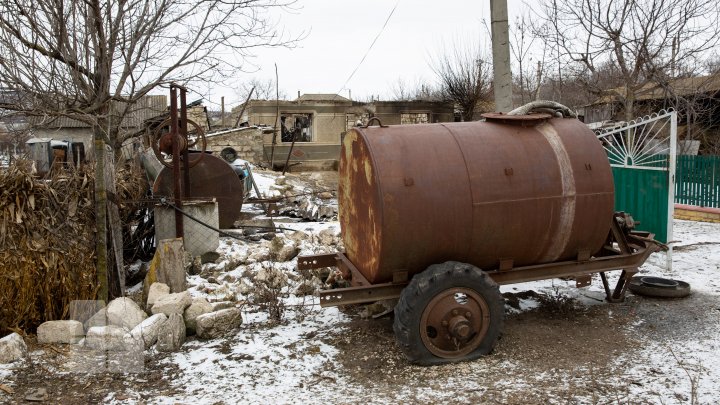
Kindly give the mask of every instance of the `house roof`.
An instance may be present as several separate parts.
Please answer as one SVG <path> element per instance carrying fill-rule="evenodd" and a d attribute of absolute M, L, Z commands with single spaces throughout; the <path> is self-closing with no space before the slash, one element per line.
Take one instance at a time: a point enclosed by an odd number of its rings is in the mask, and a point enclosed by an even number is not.
<path fill-rule="evenodd" d="M 141 98 L 129 109 L 128 113 L 123 120 L 121 126 L 125 128 L 140 128 L 146 120 L 167 113 L 167 97 L 164 95 L 148 95 Z M 87 123 L 68 117 L 47 118 L 37 117 L 29 117 L 34 124 L 49 128 L 86 128 L 90 126 Z M 125 104 L 117 102 L 112 104 L 114 110 L 119 111 Z"/>
<path fill-rule="evenodd" d="M 711 93 L 720 91 L 720 72 L 712 75 L 673 79 L 668 82 L 669 89 L 656 82 L 648 83 L 636 92 L 636 101 L 649 100 L 659 100 L 664 99 L 673 95 L 680 96 L 685 96 L 700 93 Z M 606 90 L 606 94 L 600 97 L 589 105 L 607 104 L 617 100 L 617 95 L 626 93 L 623 87 Z"/>
<path fill-rule="evenodd" d="M 299 97 L 294 101 L 316 101 L 335 102 L 339 101 L 350 102 L 350 100 L 337 94 L 325 93 L 318 93 L 316 94 L 304 94 Z"/>

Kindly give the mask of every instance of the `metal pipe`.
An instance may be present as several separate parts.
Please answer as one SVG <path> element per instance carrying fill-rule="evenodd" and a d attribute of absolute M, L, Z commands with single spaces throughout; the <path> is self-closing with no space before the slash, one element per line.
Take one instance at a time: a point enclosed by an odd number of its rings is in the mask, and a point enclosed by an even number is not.
<path fill-rule="evenodd" d="M 172 143 L 172 158 L 173 180 L 173 192 L 174 202 L 177 207 L 182 207 L 181 194 L 182 190 L 180 172 L 180 161 L 179 156 L 180 152 L 178 134 L 177 94 L 177 88 L 173 85 L 170 89 L 170 97 L 171 101 L 170 110 L 170 131 Z M 180 212 L 176 212 L 175 217 L 175 223 L 176 237 L 180 238 L 184 237 L 183 221 L 183 217 Z"/>
<path fill-rule="evenodd" d="M 186 145 L 183 151 L 183 196 L 188 199 L 189 195 L 190 185 L 189 166 L 189 154 L 188 147 L 189 143 L 188 136 L 188 129 L 187 122 L 188 124 L 186 97 L 187 90 L 184 88 L 180 88 L 180 135 L 184 141 L 184 145 Z"/>

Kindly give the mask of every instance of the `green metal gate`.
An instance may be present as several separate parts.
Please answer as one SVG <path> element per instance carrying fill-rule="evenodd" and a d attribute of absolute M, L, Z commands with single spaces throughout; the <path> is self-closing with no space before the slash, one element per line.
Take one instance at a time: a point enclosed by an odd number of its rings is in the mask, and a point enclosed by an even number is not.
<path fill-rule="evenodd" d="M 640 223 L 637 228 L 655 233 L 655 238 L 664 243 L 668 241 L 668 219 L 667 215 L 668 209 L 668 171 L 647 170 L 619 167 L 612 167 L 615 186 L 615 210 L 628 212 Z"/>
<path fill-rule="evenodd" d="M 666 243 L 672 239 L 672 218 L 674 206 L 677 120 L 675 111 L 663 111 L 656 114 L 629 122 L 609 129 L 596 131 L 597 136 L 605 148 L 612 168 L 615 186 L 615 210 L 629 212 L 639 223 L 638 229 L 654 233 L 657 240 Z M 668 255 L 668 267 L 670 267 L 671 251 Z"/>

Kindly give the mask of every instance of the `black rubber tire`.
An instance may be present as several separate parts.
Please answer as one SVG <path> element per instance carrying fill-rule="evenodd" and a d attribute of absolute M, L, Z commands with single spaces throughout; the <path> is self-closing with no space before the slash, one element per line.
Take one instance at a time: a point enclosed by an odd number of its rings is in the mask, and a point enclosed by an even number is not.
<path fill-rule="evenodd" d="M 678 283 L 678 285 L 674 287 L 662 287 L 650 285 L 643 283 L 640 276 L 636 276 L 630 279 L 628 287 L 630 291 L 637 295 L 660 298 L 682 298 L 688 296 L 691 292 L 691 288 L 688 283 L 678 280 L 671 280 Z"/>
<path fill-rule="evenodd" d="M 234 162 L 237 158 L 237 152 L 231 147 L 226 147 L 220 152 L 220 156 L 227 162 L 230 163 Z"/>
<path fill-rule="evenodd" d="M 396 338 L 400 348 L 410 362 L 419 365 L 435 365 L 475 359 L 490 352 L 493 348 L 501 332 L 504 319 L 504 301 L 500 293 L 498 285 L 485 273 L 476 267 L 469 264 L 449 261 L 441 264 L 431 265 L 423 272 L 414 276 L 408 286 L 403 290 L 400 298 L 395 308 L 395 315 L 393 327 Z M 467 288 L 474 290 L 484 299 L 489 309 L 489 324 L 485 335 L 475 350 L 462 357 L 450 358 L 437 357 L 426 348 L 421 338 L 420 327 L 422 314 L 429 302 L 437 295 L 448 289 L 456 287 Z"/>

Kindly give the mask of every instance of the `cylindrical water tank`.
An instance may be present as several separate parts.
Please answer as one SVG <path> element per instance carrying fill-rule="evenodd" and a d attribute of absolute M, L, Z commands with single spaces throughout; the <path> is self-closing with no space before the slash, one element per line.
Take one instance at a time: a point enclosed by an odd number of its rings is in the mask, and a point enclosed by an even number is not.
<path fill-rule="evenodd" d="M 497 269 L 501 261 L 514 267 L 588 257 L 600 250 L 610 230 L 614 203 L 614 190 L 612 174 L 604 149 L 591 131 L 577 119 L 523 116 L 478 122 L 409 125 L 382 127 L 352 128 L 345 136 L 340 159 L 339 212 L 347 257 L 371 283 L 391 282 L 394 272 L 419 273 L 432 264 L 451 260 L 469 263 L 485 270 Z"/>

